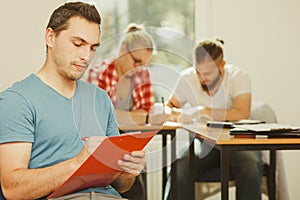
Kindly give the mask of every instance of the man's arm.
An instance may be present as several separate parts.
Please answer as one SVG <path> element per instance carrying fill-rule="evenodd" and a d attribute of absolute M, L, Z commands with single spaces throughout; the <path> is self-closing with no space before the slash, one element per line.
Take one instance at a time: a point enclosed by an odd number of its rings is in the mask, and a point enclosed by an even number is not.
<path fill-rule="evenodd" d="M 246 119 L 249 118 L 250 114 L 251 102 L 251 95 L 252 94 L 248 93 L 247 94 L 243 94 L 236 96 L 233 100 L 233 105 L 231 109 L 214 109 L 206 107 L 204 107 L 198 110 L 198 112 L 193 116 L 199 116 L 197 117 L 206 116 L 217 121 L 234 121 L 242 119 Z M 171 97 L 167 104 L 170 108 L 174 108 L 172 109 L 172 113 L 169 117 L 168 115 L 169 120 L 174 121 L 181 121 L 183 116 L 182 115 L 182 111 L 181 109 L 177 109 L 175 108 L 180 108 L 180 104 L 177 99 L 173 96 L 174 97 Z"/>
<path fill-rule="evenodd" d="M 28 166 L 31 153 L 32 143 L 6 143 L 0 145 L 0 165 L 1 183 L 2 191 L 6 199 L 36 199 L 45 196 L 56 189 L 72 172 L 74 172 L 79 165 L 77 159 L 72 159 L 58 164 L 53 166 L 39 169 L 28 169 Z"/>
<path fill-rule="evenodd" d="M 35 199 L 46 196 L 52 192 L 66 180 L 87 158 L 90 154 L 101 142 L 104 137 L 91 137 L 76 157 L 70 159 L 48 167 L 37 169 L 28 169 L 29 162 L 31 154 L 32 144 L 23 142 L 23 143 L 18 142 L 6 143 L 0 145 L 0 174 L 2 191 L 6 199 Z"/>
<path fill-rule="evenodd" d="M 177 108 L 180 108 L 180 104 L 176 97 L 174 96 L 172 96 L 168 101 L 166 105 L 167 106 L 170 108 L 175 108 L 173 107 Z"/>
<path fill-rule="evenodd" d="M 210 116 L 212 120 L 223 121 L 234 121 L 242 119 L 248 119 L 250 115 L 251 103 L 251 94 L 243 94 L 236 96 L 233 100 L 233 108 L 224 110 L 220 109 L 204 108 L 201 110 L 199 110 L 199 116 L 204 115 Z"/>
<path fill-rule="evenodd" d="M 170 121 L 181 122 L 182 120 L 182 110 L 180 104 L 180 103 L 174 95 L 168 100 L 168 101 L 166 105 L 168 107 L 171 109 L 171 113 L 167 115 L 168 121 Z"/>

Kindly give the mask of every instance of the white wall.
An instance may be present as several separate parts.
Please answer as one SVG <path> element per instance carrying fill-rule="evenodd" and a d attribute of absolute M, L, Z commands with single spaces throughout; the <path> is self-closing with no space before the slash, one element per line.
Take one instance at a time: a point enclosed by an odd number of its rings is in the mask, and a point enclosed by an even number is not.
<path fill-rule="evenodd" d="M 300 64 L 298 61 L 298 55 L 300 44 L 300 28 L 299 24 L 300 16 L 300 12 L 296 12 L 300 7 L 300 1 L 296 0 L 256 0 L 248 1 L 228 0 L 224 1 L 218 0 L 196 0 L 198 6 L 196 10 L 197 18 L 196 28 L 197 34 L 197 40 L 207 37 L 217 35 L 224 39 L 225 43 L 225 52 L 226 60 L 241 66 L 247 70 L 251 77 L 254 99 L 262 100 L 268 103 L 274 108 L 280 122 L 300 125 L 300 117 L 297 108 L 300 101 L 300 85 L 297 79 L 300 73 Z M 3 1 L 0 10 L 0 22 L 1 26 L 0 37 L 1 68 L 0 79 L 0 91 L 4 90 L 14 82 L 26 76 L 30 73 L 37 71 L 43 63 L 45 54 L 44 32 L 50 13 L 64 0 L 55 0 L 47 1 L 33 0 L 28 3 L 28 1 L 19 1 L 17 5 L 14 1 Z"/>
<path fill-rule="evenodd" d="M 247 0 L 228 0 L 224 1 L 218 0 L 198 0 L 196 11 L 197 15 L 196 30 L 196 34 L 197 40 L 208 37 L 215 36 L 221 37 L 225 42 L 225 56 L 227 61 L 242 66 L 251 76 L 254 99 L 266 101 L 274 108 L 280 122 L 300 125 L 300 118 L 299 111 L 297 110 L 300 99 L 300 86 L 298 78 L 300 71 L 300 64 L 298 60 L 300 41 L 300 26 L 298 25 L 300 20 L 300 1 L 296 0 Z"/>
<path fill-rule="evenodd" d="M 295 0 L 209 0 L 196 0 L 196 36 L 197 40 L 214 36 L 218 36 L 225 41 L 225 57 L 228 62 L 237 64 L 244 68 L 250 75 L 252 82 L 252 88 L 254 99 L 264 101 L 270 104 L 275 111 L 279 122 L 297 125 L 300 125 L 299 107 L 300 97 L 300 82 L 299 78 L 300 70 L 299 54 L 300 40 L 300 14 L 299 10 L 300 6 L 300 1 Z M 300 176 L 297 170 L 300 166 L 299 155 L 299 151 L 290 152 L 286 151 L 284 154 L 285 167 L 286 169 L 290 199 L 300 199 L 300 192 L 298 188 L 300 181 Z"/>
<path fill-rule="evenodd" d="M 196 22 L 197 40 L 216 35 L 220 36 L 225 42 L 226 60 L 241 66 L 247 70 L 252 80 L 253 95 L 255 99 L 266 101 L 274 108 L 280 122 L 300 125 L 299 109 L 300 95 L 300 85 L 297 79 L 300 73 L 300 64 L 298 56 L 300 44 L 300 28 L 299 24 L 300 18 L 300 1 L 296 0 L 207 0 L 196 0 Z M 39 69 L 43 63 L 45 55 L 44 31 L 51 13 L 63 0 L 33 0 L 29 1 L 2 1 L 0 9 L 0 51 L 1 55 L 0 92 L 16 81 Z M 295 169 L 300 166 L 299 153 L 294 152 L 285 157 L 291 199 L 300 199 L 300 193 L 297 188 L 300 178 Z"/>
<path fill-rule="evenodd" d="M 16 81 L 23 78 L 29 74 L 37 71 L 42 66 L 45 56 L 45 49 L 44 34 L 47 23 L 53 10 L 60 4 L 64 2 L 63 0 L 47 0 L 49 1 L 42 0 L 20 1 L 16 2 L 6 0 L 8 1 L 1 1 L 0 14 L 0 22 L 1 26 L 0 33 L 0 54 L 1 59 L 0 72 L 0 92 Z"/>

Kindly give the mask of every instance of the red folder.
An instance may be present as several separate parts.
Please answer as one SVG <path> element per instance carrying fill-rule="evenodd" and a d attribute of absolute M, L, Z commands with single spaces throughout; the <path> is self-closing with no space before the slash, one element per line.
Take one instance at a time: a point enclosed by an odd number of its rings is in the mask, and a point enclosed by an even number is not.
<path fill-rule="evenodd" d="M 150 131 L 148 132 L 142 132 L 128 133 L 117 136 L 107 137 L 102 142 L 96 149 L 80 167 L 60 186 L 53 192 L 47 197 L 47 199 L 60 197 L 61 196 L 85 189 L 95 187 L 104 187 L 112 183 L 118 176 L 122 169 L 118 167 L 117 161 L 123 158 L 124 155 L 137 150 L 142 150 L 145 146 L 152 138 L 158 131 Z"/>

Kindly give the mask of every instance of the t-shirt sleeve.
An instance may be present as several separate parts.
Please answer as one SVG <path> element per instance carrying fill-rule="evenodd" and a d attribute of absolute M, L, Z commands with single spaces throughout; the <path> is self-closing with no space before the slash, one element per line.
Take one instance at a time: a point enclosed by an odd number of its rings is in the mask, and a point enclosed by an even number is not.
<path fill-rule="evenodd" d="M 243 70 L 239 70 L 234 73 L 232 79 L 231 77 L 232 82 L 231 83 L 233 87 L 232 88 L 233 97 L 240 96 L 238 95 L 245 94 L 251 94 L 251 83 L 249 75 L 244 71 Z"/>
<path fill-rule="evenodd" d="M 34 142 L 34 114 L 30 104 L 26 100 L 23 96 L 13 91 L 6 91 L 0 94 L 0 143 L 13 142 Z"/>
<path fill-rule="evenodd" d="M 112 136 L 121 134 L 119 132 L 119 131 L 117 122 L 114 108 L 112 103 L 109 98 L 107 98 L 109 102 L 108 103 L 110 108 L 108 124 L 107 132 L 107 136 Z"/>
<path fill-rule="evenodd" d="M 173 94 L 170 94 L 173 96 L 178 100 L 181 106 L 181 107 L 185 104 L 186 104 L 188 100 L 188 96 L 192 90 L 192 89 L 187 79 L 187 76 L 181 73 L 176 82 Z"/>
<path fill-rule="evenodd" d="M 100 122 L 103 126 L 106 126 L 106 130 L 105 135 L 109 137 L 110 136 L 120 135 L 119 131 L 115 113 L 114 107 L 107 93 L 103 90 L 98 87 L 97 86 L 98 94 L 98 100 L 95 102 L 98 104 L 97 109 L 102 110 L 102 112 L 107 112 L 105 113 L 100 113 Z M 102 118 L 101 117 L 106 116 L 106 119 Z M 101 102 L 100 104 L 98 103 Z"/>

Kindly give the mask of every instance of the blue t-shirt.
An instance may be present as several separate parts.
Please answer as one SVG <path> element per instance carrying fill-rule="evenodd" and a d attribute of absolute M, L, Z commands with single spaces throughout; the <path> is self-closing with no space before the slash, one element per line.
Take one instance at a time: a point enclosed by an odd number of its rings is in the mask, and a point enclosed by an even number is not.
<path fill-rule="evenodd" d="M 76 90 L 72 98 L 67 98 L 61 95 L 52 88 L 42 82 L 36 75 L 33 74 L 25 79 L 15 84 L 0 94 L 0 143 L 15 142 L 28 142 L 32 143 L 32 150 L 28 168 L 33 169 L 47 167 L 72 158 L 78 154 L 84 145 L 81 139 L 83 136 L 102 135 L 110 136 L 119 135 L 118 127 L 115 116 L 114 108 L 106 92 L 98 87 L 81 81 L 77 81 Z M 117 195 L 120 195 L 110 186 L 103 188 L 94 188 L 87 190 Z"/>

